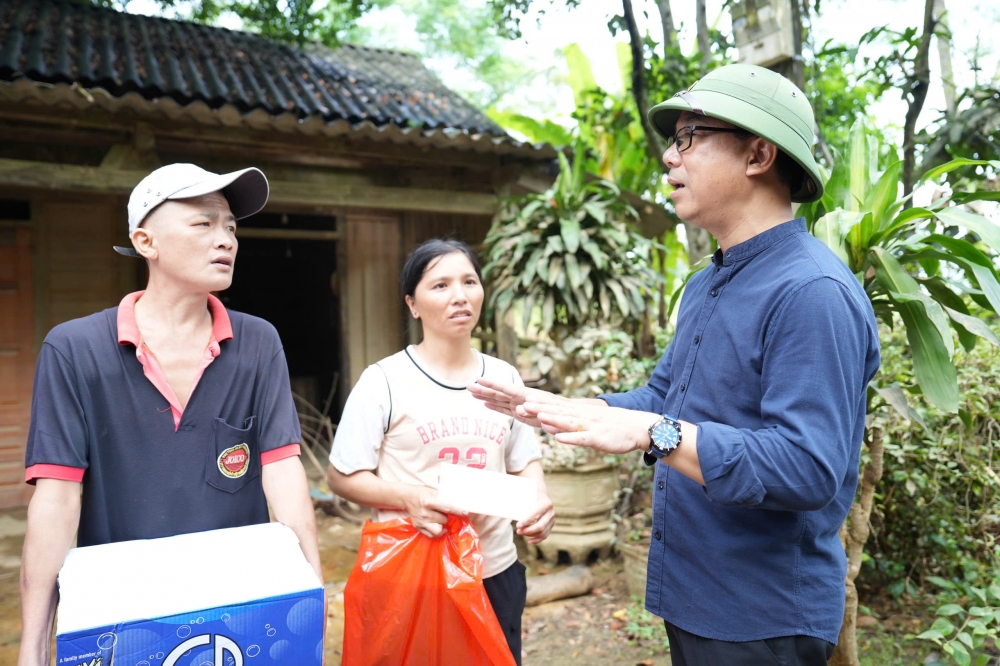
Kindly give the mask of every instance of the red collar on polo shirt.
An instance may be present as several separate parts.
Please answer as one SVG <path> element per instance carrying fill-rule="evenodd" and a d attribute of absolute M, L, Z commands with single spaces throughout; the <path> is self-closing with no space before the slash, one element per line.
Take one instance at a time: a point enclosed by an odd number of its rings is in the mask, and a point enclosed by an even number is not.
<path fill-rule="evenodd" d="M 119 344 L 132 344 L 136 349 L 136 356 L 143 368 L 144 374 L 147 378 L 169 403 L 176 430 L 179 426 L 183 411 L 175 392 L 168 382 L 161 366 L 153 353 L 144 343 L 136 322 L 134 310 L 135 304 L 144 293 L 143 290 L 126 295 L 119 305 L 117 320 Z M 225 307 L 217 297 L 208 294 L 208 305 L 213 321 L 212 334 L 206 347 L 189 394 L 190 399 L 205 370 L 221 352 L 220 342 L 234 338 L 230 319 Z"/>

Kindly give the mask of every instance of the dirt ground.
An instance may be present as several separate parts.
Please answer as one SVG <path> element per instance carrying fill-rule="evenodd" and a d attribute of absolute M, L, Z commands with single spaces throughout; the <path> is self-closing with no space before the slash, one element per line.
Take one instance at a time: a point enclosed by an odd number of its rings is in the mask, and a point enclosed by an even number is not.
<path fill-rule="evenodd" d="M 662 626 L 649 625 L 645 628 L 655 639 L 635 642 L 625 632 L 630 620 L 624 616 L 629 603 L 620 561 L 613 560 L 594 564 L 592 568 L 597 586 L 592 594 L 580 598 L 558 601 L 526 609 L 523 618 L 523 646 L 522 661 L 524 666 L 608 666 L 670 666 L 669 656 L 661 644 Z M 327 631 L 326 666 L 339 666 L 343 634 L 343 589 L 356 557 L 361 527 L 317 511 L 322 563 L 330 601 Z M 0 666 L 13 666 L 16 662 L 20 639 L 19 576 L 26 512 L 22 510 L 0 512 Z M 545 575 L 545 564 L 522 554 L 522 560 L 529 569 L 529 575 Z"/>

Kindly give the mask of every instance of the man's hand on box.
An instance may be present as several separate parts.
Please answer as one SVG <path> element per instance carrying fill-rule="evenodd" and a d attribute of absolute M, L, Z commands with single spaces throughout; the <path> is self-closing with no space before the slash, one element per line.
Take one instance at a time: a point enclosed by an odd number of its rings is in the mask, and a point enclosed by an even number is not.
<path fill-rule="evenodd" d="M 536 511 L 528 518 L 517 523 L 516 528 L 517 533 L 527 539 L 529 544 L 537 544 L 546 539 L 550 533 L 554 524 L 555 514 L 553 503 L 547 494 L 540 492 Z"/>
<path fill-rule="evenodd" d="M 427 537 L 438 538 L 444 534 L 444 526 L 448 523 L 448 514 L 462 516 L 467 514 L 460 509 L 439 502 L 437 498 L 437 490 L 431 487 L 419 486 L 412 486 L 412 490 L 404 499 L 406 510 L 415 528 Z"/>

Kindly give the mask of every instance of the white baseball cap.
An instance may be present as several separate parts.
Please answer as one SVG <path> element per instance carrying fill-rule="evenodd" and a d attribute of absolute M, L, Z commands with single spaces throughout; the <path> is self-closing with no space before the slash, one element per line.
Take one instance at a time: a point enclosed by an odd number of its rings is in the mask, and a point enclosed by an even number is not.
<path fill-rule="evenodd" d="M 220 191 L 225 196 L 236 219 L 241 219 L 259 212 L 267 202 L 269 191 L 267 179 L 259 169 L 251 168 L 220 175 L 208 171 L 190 163 L 178 163 L 161 167 L 148 175 L 132 190 L 128 205 L 129 239 L 151 211 L 164 201 L 190 198 Z M 113 246 L 115 250 L 123 256 L 141 257 L 132 247 Z"/>

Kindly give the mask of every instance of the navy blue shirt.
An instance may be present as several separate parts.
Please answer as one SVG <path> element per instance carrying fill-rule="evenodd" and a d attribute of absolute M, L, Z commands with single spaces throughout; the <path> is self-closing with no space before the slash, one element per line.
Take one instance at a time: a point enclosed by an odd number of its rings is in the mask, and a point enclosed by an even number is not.
<path fill-rule="evenodd" d="M 879 338 L 874 314 L 860 283 L 841 260 L 797 220 L 780 225 L 713 257 L 713 264 L 690 279 L 681 303 L 675 336 L 646 386 L 625 394 L 601 396 L 609 405 L 668 415 L 698 425 L 697 448 L 705 487 L 663 464 L 656 464 L 653 498 L 653 536 L 649 556 L 646 608 L 675 625 L 702 637 L 737 642 L 804 634 L 836 643 L 844 612 L 846 559 L 838 533 L 855 496 L 866 411 L 866 387 L 879 367 Z"/>
<path fill-rule="evenodd" d="M 280 448 L 297 455 L 301 435 L 280 338 L 272 325 L 261 319 L 233 311 L 216 312 L 216 316 L 229 316 L 233 336 L 219 342 L 221 353 L 204 370 L 176 426 L 169 402 L 145 375 L 133 344 L 120 344 L 118 307 L 56 326 L 46 337 L 37 362 L 26 462 L 30 478 L 47 477 L 83 481 L 78 546 L 158 537 L 269 522 L 269 515 L 261 481 L 261 469 Z M 80 469 L 79 475 L 65 474 Z"/>

